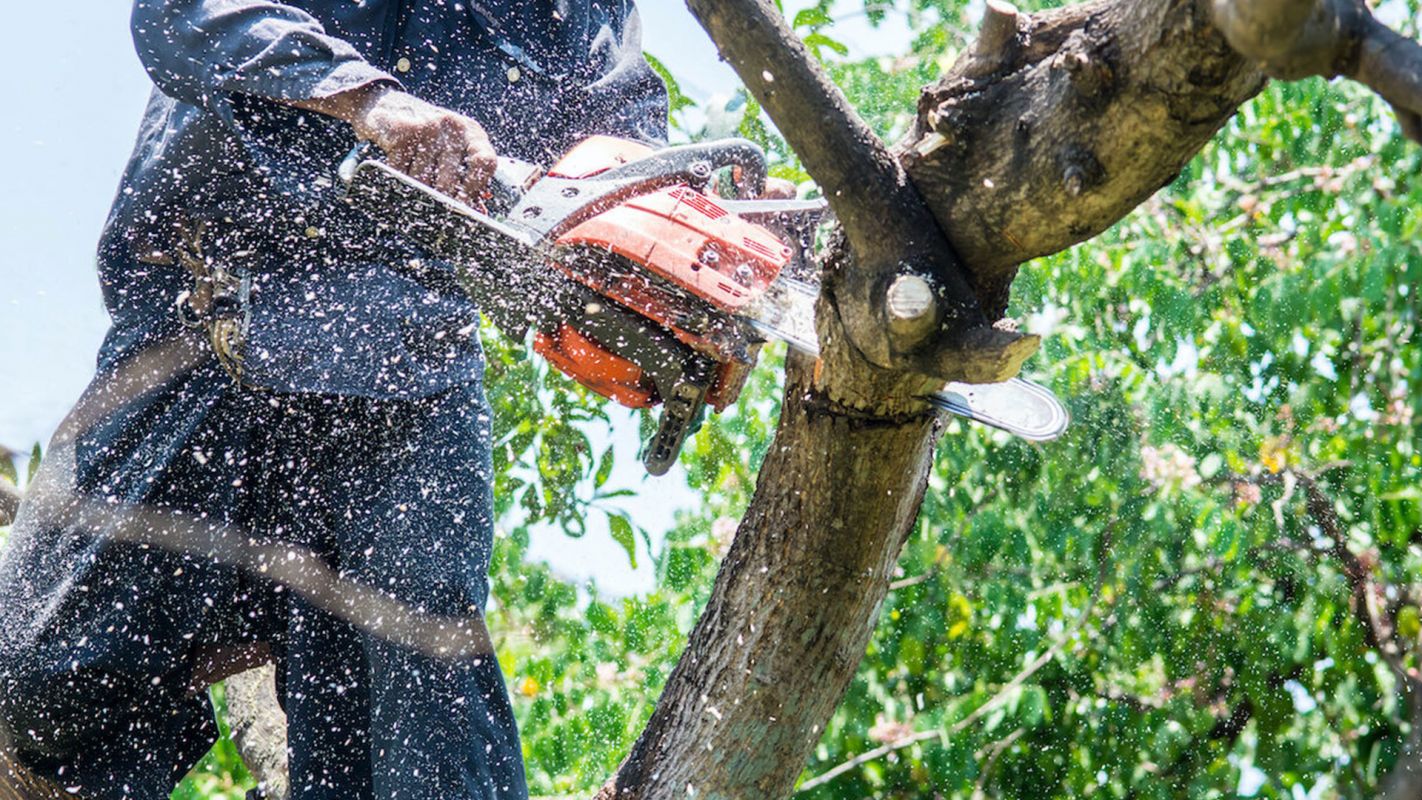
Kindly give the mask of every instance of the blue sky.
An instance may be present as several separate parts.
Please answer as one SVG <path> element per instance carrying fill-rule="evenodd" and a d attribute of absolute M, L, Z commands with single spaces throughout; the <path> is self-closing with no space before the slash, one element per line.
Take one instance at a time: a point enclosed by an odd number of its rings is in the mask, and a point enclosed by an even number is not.
<path fill-rule="evenodd" d="M 134 54 L 128 30 L 129 4 L 118 0 L 83 4 L 24 2 L 8 4 L 9 30 L 14 32 L 7 50 L 9 68 L 0 83 L 0 152 L 5 155 L 0 195 L 0 445 L 21 450 L 46 440 L 91 377 L 94 355 L 108 326 L 94 274 L 94 247 L 133 140 L 150 85 Z M 642 0 L 647 48 L 670 68 L 690 95 L 699 100 L 732 92 L 739 82 L 679 0 Z M 635 573 L 627 568 L 626 558 L 602 531 L 594 527 L 583 541 L 548 536 L 534 550 L 570 576 L 596 576 L 603 586 L 617 592 L 648 587 L 647 558 Z M 675 474 L 658 483 L 657 501 L 629 508 L 636 520 L 651 531 L 665 530 L 675 509 L 696 501 Z M 835 31 L 860 56 L 887 52 L 905 36 L 894 24 L 875 32 L 857 20 Z M 614 433 L 624 468 L 613 481 L 637 489 L 645 479 L 635 467 L 635 427 L 627 417 Z M 791 0 L 787 8 L 809 5 Z"/>

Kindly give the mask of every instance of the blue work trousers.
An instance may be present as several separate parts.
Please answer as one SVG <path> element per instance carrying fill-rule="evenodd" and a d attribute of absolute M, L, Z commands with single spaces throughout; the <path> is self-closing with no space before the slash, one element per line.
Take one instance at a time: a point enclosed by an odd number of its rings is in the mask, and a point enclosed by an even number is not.
<path fill-rule="evenodd" d="M 89 799 L 159 800 L 210 746 L 217 735 L 207 697 L 191 676 L 212 653 L 262 642 L 276 657 L 280 698 L 287 713 L 293 798 L 488 800 L 526 798 L 521 751 L 506 689 L 495 657 L 488 651 L 440 655 L 411 641 L 388 616 L 470 622 L 481 631 L 493 534 L 489 409 L 477 382 L 411 401 L 264 392 L 236 387 L 210 358 L 109 411 L 50 453 L 36 486 L 41 496 L 72 491 L 74 515 L 24 508 L 0 567 L 0 710 L 24 762 Z M 320 602 L 273 579 L 283 559 L 311 559 L 336 588 Z M 93 521 L 96 504 L 124 522 L 110 531 Z"/>

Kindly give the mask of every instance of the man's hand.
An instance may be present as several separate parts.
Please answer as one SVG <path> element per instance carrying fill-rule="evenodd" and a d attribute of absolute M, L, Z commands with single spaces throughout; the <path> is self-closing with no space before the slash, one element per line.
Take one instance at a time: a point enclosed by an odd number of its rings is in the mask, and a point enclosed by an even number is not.
<path fill-rule="evenodd" d="M 798 188 L 796 184 L 788 180 L 775 177 L 768 177 L 761 197 L 765 199 L 795 199 L 798 195 Z"/>
<path fill-rule="evenodd" d="M 496 153 L 484 129 L 472 119 L 426 102 L 404 92 L 382 86 L 361 88 L 323 99 L 297 102 L 293 104 L 350 122 L 359 137 L 380 146 L 392 167 L 434 188 L 466 203 L 477 203 L 496 166 Z"/>

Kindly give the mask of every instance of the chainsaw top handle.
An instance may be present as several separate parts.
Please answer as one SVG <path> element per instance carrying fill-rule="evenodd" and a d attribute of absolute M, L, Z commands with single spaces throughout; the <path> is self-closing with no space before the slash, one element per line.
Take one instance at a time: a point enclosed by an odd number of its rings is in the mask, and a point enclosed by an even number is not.
<path fill-rule="evenodd" d="M 747 140 L 725 140 L 670 147 L 585 177 L 566 177 L 551 173 L 534 183 L 507 215 L 507 223 L 530 232 L 537 241 L 554 243 L 562 234 L 589 219 L 632 198 L 677 185 L 688 185 L 700 188 L 708 184 L 717 170 L 729 166 L 740 167 L 750 190 L 757 193 L 763 191 L 766 173 L 765 157 L 759 147 Z"/>
<path fill-rule="evenodd" d="M 762 149 L 751 141 L 739 137 L 663 148 L 644 158 L 625 164 L 596 177 L 628 178 L 639 177 L 675 177 L 693 185 L 704 185 L 716 171 L 725 167 L 737 167 L 741 169 L 740 183 L 747 190 L 750 197 L 759 197 L 764 191 L 768 174 L 767 160 Z"/>

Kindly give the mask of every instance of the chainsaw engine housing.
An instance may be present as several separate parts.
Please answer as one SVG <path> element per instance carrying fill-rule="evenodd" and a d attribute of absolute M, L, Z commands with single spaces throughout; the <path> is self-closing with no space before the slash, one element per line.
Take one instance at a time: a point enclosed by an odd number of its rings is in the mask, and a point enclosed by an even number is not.
<path fill-rule="evenodd" d="M 714 193 L 683 183 L 634 196 L 574 226 L 557 238 L 556 267 L 600 296 L 654 322 L 671 334 L 684 350 L 682 380 L 664 381 L 628 357 L 627 340 L 603 341 L 569 321 L 535 335 L 534 349 L 561 371 L 601 395 L 635 409 L 665 403 L 662 426 L 668 437 L 659 435 L 647 448 L 648 470 L 663 473 L 675 459 L 689 427 L 706 402 L 719 411 L 735 400 L 755 363 L 762 338 L 735 314 L 765 293 L 791 259 L 794 251 L 767 229 L 747 221 L 726 209 Z M 656 152 L 635 142 L 595 136 L 579 144 L 548 172 L 551 178 L 585 179 Z M 675 436 L 674 443 L 656 441 Z"/>

